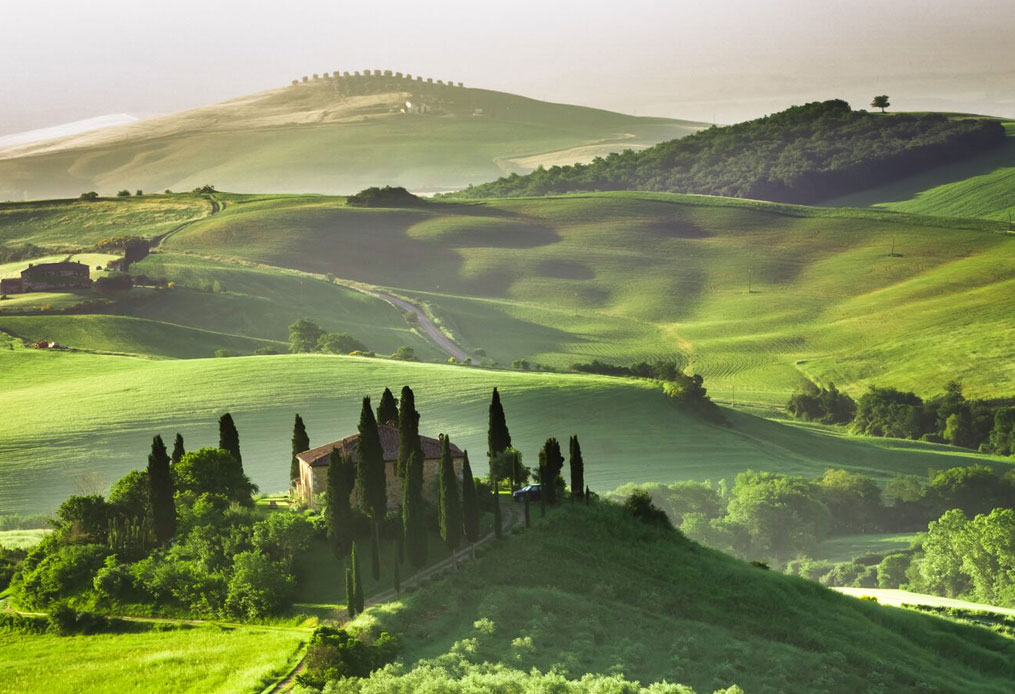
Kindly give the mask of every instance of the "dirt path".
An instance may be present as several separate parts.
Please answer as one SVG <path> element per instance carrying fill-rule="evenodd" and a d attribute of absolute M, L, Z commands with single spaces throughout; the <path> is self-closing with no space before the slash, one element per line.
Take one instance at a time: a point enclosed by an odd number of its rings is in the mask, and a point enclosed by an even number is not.
<path fill-rule="evenodd" d="M 184 222 L 174 227 L 168 231 L 151 239 L 151 249 L 159 248 L 165 240 L 187 227 L 197 222 L 202 221 L 218 213 L 225 207 L 225 203 L 218 200 L 212 195 L 206 195 L 205 198 L 210 204 L 210 209 L 207 214 Z"/>
<path fill-rule="evenodd" d="M 407 588 L 412 585 L 417 585 L 422 581 L 432 576 L 446 571 L 453 566 L 453 557 L 449 557 L 410 576 L 402 585 Z M 297 665 L 293 668 L 287 676 L 278 682 L 275 686 L 265 690 L 262 694 L 280 694 L 292 687 L 298 675 L 302 673 L 305 668 L 305 653 Z M 503 527 L 505 536 L 518 526 L 523 516 L 523 512 L 512 504 L 505 503 L 502 497 Z M 365 607 L 369 607 L 394 600 L 398 597 L 392 588 L 373 596 L 365 602 Z M 466 563 L 472 559 L 472 548 L 468 547 L 459 551 L 455 555 L 459 564 Z M 493 530 L 474 544 L 477 549 L 487 545 L 495 539 Z M 346 617 L 334 623 L 338 626 L 343 626 L 349 621 Z"/>
<path fill-rule="evenodd" d="M 403 312 L 410 312 L 416 315 L 418 326 L 426 337 L 451 356 L 460 361 L 465 361 L 471 357 L 446 336 L 421 308 L 410 302 L 380 290 L 372 289 L 361 286 L 354 286 L 359 291 L 371 295 L 389 303 Z"/>

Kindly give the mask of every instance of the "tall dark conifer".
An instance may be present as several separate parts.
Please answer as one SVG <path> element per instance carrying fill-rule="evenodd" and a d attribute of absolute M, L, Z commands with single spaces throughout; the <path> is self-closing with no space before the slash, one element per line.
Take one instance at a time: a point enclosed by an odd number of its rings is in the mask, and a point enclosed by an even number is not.
<path fill-rule="evenodd" d="M 348 457 L 343 455 L 336 449 L 330 453 L 326 482 L 326 493 L 325 522 L 328 541 L 336 558 L 340 558 L 349 552 L 353 533 L 353 517 L 350 501 L 350 491 L 348 469 L 352 464 Z"/>
<path fill-rule="evenodd" d="M 577 435 L 570 436 L 569 447 L 570 479 L 571 494 L 573 499 L 580 500 L 583 498 L 585 486 L 584 479 L 584 468 L 581 450 Z"/>
<path fill-rule="evenodd" d="M 558 495 L 558 482 L 563 468 L 564 458 L 561 452 L 560 445 L 556 438 L 550 438 L 545 443 L 542 451 L 541 466 L 544 470 L 541 476 L 541 496 L 545 496 L 547 503 L 556 503 Z"/>
<path fill-rule="evenodd" d="M 159 544 L 166 544 L 176 533 L 176 516 L 173 481 L 170 469 L 170 460 L 161 436 L 156 435 L 153 440 L 147 468 L 148 480 L 148 498 L 152 516 L 153 531 Z"/>
<path fill-rule="evenodd" d="M 404 480 L 409 462 L 417 450 L 422 453 L 421 443 L 419 437 L 419 413 L 415 410 L 414 393 L 408 386 L 403 386 L 399 402 L 398 425 L 399 430 L 398 475 Z"/>
<path fill-rule="evenodd" d="M 538 476 L 540 485 L 540 509 L 541 517 L 545 517 L 546 513 L 546 508 L 548 493 L 548 473 L 546 461 L 546 449 L 540 449 L 538 463 Z"/>
<path fill-rule="evenodd" d="M 186 453 L 184 446 L 184 440 L 181 434 L 177 433 L 175 437 L 173 450 L 171 456 L 171 464 L 176 465 Z"/>
<path fill-rule="evenodd" d="M 295 417 L 292 439 L 292 456 L 290 474 L 291 486 L 295 488 L 300 478 L 300 466 L 297 454 L 307 451 L 310 447 L 310 443 L 304 422 L 298 412 Z"/>
<path fill-rule="evenodd" d="M 379 425 L 384 425 L 397 426 L 399 419 L 399 411 L 398 404 L 389 388 L 385 388 L 377 408 L 376 420 Z"/>
<path fill-rule="evenodd" d="M 494 527 L 495 537 L 500 540 L 503 536 L 503 526 L 500 504 L 499 483 L 495 478 L 493 481 L 493 489 L 492 489 L 494 505 Z"/>
<path fill-rule="evenodd" d="M 358 430 L 358 453 L 356 463 L 356 477 L 355 488 L 359 508 L 377 523 L 384 518 L 387 506 L 386 479 L 383 450 L 374 414 L 371 408 L 370 398 L 363 398 L 363 403 Z"/>
<path fill-rule="evenodd" d="M 450 450 L 450 441 L 448 436 L 442 435 L 440 439 L 441 445 L 441 459 L 438 474 L 439 498 L 439 523 L 441 538 L 454 557 L 456 551 L 460 544 L 463 531 L 463 519 L 461 502 L 459 496 L 458 483 Z"/>
<path fill-rule="evenodd" d="M 242 459 L 240 451 L 240 444 L 238 432 L 235 426 L 233 419 L 229 413 L 225 413 L 219 420 L 219 448 L 230 453 L 242 469 Z"/>
<path fill-rule="evenodd" d="M 362 613 L 364 609 L 364 595 L 361 569 L 357 551 L 356 542 L 352 543 L 350 564 L 352 575 L 353 598 L 350 602 L 354 606 L 356 615 Z"/>
<path fill-rule="evenodd" d="M 400 563 L 399 548 L 397 544 L 394 546 L 393 567 L 393 586 L 396 596 L 400 594 L 401 588 Z"/>
<path fill-rule="evenodd" d="M 346 598 L 348 615 L 350 619 L 354 618 L 356 614 L 355 586 L 353 572 L 351 566 L 346 568 L 345 576 L 346 586 Z"/>
<path fill-rule="evenodd" d="M 423 460 L 421 452 L 416 452 L 408 463 L 403 493 L 403 502 L 402 507 L 405 549 L 410 562 L 417 569 L 422 567 L 426 564 L 427 554 L 427 539 L 425 521 L 425 510 L 422 492 L 423 482 Z"/>
<path fill-rule="evenodd" d="M 494 387 L 489 411 L 488 446 L 488 454 L 491 460 L 498 454 L 511 446 L 511 440 L 498 390 Z"/>
<path fill-rule="evenodd" d="M 479 517 L 478 498 L 467 450 L 463 455 L 462 476 L 462 519 L 464 536 L 469 543 L 476 543 L 479 538 Z"/>

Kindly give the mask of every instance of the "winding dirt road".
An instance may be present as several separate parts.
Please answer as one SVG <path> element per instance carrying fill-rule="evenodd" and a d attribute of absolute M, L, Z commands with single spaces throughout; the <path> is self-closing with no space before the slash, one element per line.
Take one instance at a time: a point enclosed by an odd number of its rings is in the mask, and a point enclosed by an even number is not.
<path fill-rule="evenodd" d="M 410 302 L 383 291 L 357 286 L 358 290 L 383 300 L 394 306 L 403 312 L 412 312 L 417 317 L 417 324 L 424 335 L 437 345 L 441 349 L 457 360 L 464 361 L 471 357 L 446 336 L 421 308 Z"/>

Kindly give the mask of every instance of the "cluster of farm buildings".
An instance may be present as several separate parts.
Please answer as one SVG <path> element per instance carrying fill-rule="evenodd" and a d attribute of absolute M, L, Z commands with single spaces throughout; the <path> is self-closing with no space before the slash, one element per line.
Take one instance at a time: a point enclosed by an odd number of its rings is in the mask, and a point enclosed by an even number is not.
<path fill-rule="evenodd" d="M 91 286 L 90 270 L 89 265 L 77 262 L 66 261 L 64 262 L 31 264 L 20 273 L 20 277 L 0 279 L 0 294 L 14 294 L 47 291 L 62 291 L 75 288 L 87 288 Z"/>

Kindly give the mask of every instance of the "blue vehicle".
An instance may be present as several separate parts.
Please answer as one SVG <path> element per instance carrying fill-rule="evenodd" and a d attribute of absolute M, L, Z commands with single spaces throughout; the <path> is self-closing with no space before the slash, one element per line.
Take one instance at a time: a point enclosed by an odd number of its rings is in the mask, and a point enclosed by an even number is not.
<path fill-rule="evenodd" d="M 540 500 L 541 492 L 541 484 L 531 484 L 513 492 L 512 496 L 515 502 L 521 502 L 527 499 L 530 501 L 536 501 Z"/>

